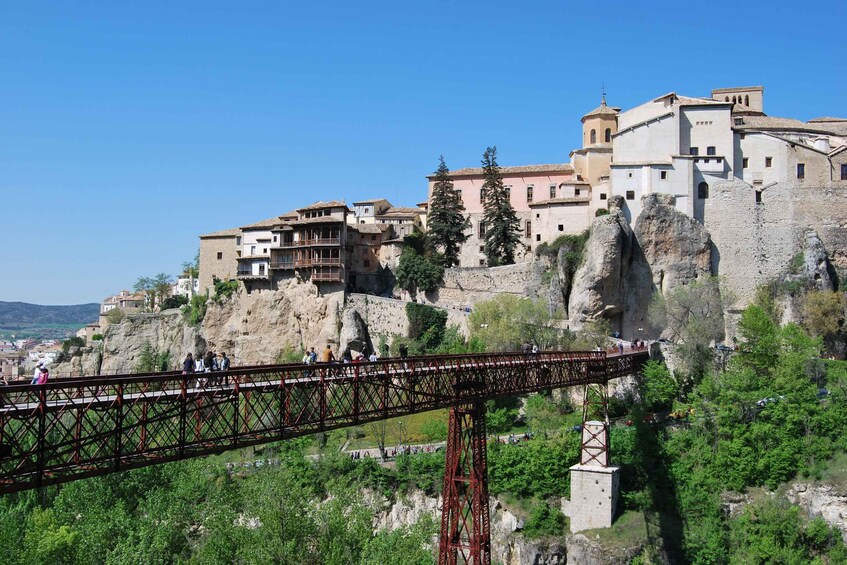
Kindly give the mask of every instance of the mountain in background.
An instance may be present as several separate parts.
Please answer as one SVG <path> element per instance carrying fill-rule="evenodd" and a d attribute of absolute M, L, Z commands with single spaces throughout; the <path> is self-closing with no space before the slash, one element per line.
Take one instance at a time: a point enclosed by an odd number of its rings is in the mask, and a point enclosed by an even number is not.
<path fill-rule="evenodd" d="M 6 302 L 0 301 L 0 327 L 22 327 L 52 325 L 85 325 L 98 320 L 100 304 L 94 303 L 75 305 L 39 305 L 20 302 Z"/>

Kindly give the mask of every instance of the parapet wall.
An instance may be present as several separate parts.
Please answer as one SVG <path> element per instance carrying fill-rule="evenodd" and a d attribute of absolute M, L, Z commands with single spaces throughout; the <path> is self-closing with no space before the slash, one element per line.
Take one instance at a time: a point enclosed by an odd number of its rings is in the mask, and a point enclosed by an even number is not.
<path fill-rule="evenodd" d="M 544 268 L 538 261 L 496 267 L 454 268 L 444 270 L 443 285 L 435 291 L 420 297 L 422 302 L 449 309 L 472 309 L 476 303 L 494 298 L 499 294 L 511 294 L 519 296 L 534 296 L 539 288 Z"/>
<path fill-rule="evenodd" d="M 354 293 L 350 293 L 347 297 L 347 307 L 355 308 L 368 326 L 368 332 L 376 348 L 379 341 L 380 336 L 384 336 L 390 346 L 394 334 L 398 334 L 404 336 L 408 335 L 409 324 L 405 309 L 408 302 L 401 300 Z M 467 335 L 467 312 L 458 309 L 442 308 L 448 313 L 447 326 L 457 325 L 462 335 Z"/>

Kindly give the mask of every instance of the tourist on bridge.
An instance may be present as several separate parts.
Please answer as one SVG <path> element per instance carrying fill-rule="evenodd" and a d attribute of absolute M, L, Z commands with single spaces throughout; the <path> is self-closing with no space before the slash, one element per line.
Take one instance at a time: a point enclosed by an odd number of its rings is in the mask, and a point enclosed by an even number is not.
<path fill-rule="evenodd" d="M 189 352 L 186 357 L 183 363 L 183 374 L 193 374 L 195 371 L 195 363 L 191 352 Z"/>
<path fill-rule="evenodd" d="M 47 367 L 43 365 L 40 369 L 40 373 L 39 377 L 37 381 L 37 384 L 46 384 L 48 380 L 49 376 L 49 372 Z"/>
<path fill-rule="evenodd" d="M 215 355 L 212 351 L 207 351 L 206 355 L 204 359 L 204 368 L 205 372 L 210 372 L 218 370 Z"/>
<path fill-rule="evenodd" d="M 321 359 L 321 363 L 330 363 L 336 360 L 332 351 L 330 344 L 326 344 L 326 349 L 322 352 Z"/>
<path fill-rule="evenodd" d="M 32 385 L 37 384 L 41 374 L 41 369 L 44 365 L 43 361 L 38 361 L 38 362 L 35 368 L 31 382 Z"/>
<path fill-rule="evenodd" d="M 225 371 L 229 370 L 230 366 L 230 360 L 225 352 L 223 352 L 219 355 L 218 366 L 220 371 Z M 314 355 L 314 348 L 312 348 L 312 355 Z"/>

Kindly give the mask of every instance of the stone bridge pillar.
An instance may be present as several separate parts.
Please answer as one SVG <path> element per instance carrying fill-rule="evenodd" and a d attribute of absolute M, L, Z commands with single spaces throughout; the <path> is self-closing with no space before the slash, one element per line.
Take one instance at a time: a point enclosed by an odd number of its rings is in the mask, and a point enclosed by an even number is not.
<path fill-rule="evenodd" d="M 616 511 L 619 489 L 620 469 L 610 465 L 609 448 L 609 426 L 606 387 L 605 383 L 586 385 L 580 463 L 570 468 L 571 496 L 570 501 L 563 501 L 563 513 L 570 518 L 570 528 L 573 533 L 589 529 L 610 527 Z"/>

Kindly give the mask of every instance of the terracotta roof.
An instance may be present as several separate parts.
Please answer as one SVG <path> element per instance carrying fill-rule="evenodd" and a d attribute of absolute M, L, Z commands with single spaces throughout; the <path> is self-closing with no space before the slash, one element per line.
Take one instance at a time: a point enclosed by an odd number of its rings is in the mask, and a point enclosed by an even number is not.
<path fill-rule="evenodd" d="M 657 102 L 664 99 L 672 96 L 680 106 L 689 105 L 732 105 L 732 102 L 719 101 L 709 98 L 698 98 L 678 95 L 673 91 L 653 99 L 653 102 Z"/>
<path fill-rule="evenodd" d="M 847 122 L 847 118 L 829 117 L 820 117 L 809 120 L 808 123 L 830 123 L 834 122 L 838 123 Z"/>
<path fill-rule="evenodd" d="M 264 229 L 270 228 L 281 223 L 282 223 L 280 216 L 274 216 L 274 217 L 259 221 L 252 224 L 247 225 L 240 228 L 241 230 Z"/>
<path fill-rule="evenodd" d="M 539 164 L 535 165 L 531 165 L 508 167 L 500 167 L 500 171 L 501 175 L 512 175 L 526 173 L 544 173 L 565 172 L 569 173 L 573 171 L 572 165 L 568 164 Z M 483 168 L 463 168 L 449 172 L 449 177 L 483 175 Z M 434 174 L 427 177 L 429 179 L 435 178 Z"/>
<path fill-rule="evenodd" d="M 360 233 L 367 233 L 372 234 L 381 233 L 390 229 L 392 224 L 356 224 L 348 226 L 351 229 L 357 230 Z"/>
<path fill-rule="evenodd" d="M 809 123 L 794 119 L 788 118 L 771 117 L 762 115 L 763 116 L 744 116 L 742 125 L 733 126 L 734 128 L 741 129 L 751 129 L 771 131 L 799 131 L 813 133 L 839 133 L 843 126 L 843 124 L 837 122 L 831 123 L 817 122 Z"/>
<path fill-rule="evenodd" d="M 311 210 L 342 207 L 346 208 L 346 203 L 334 200 L 333 201 L 325 202 L 319 201 L 308 206 L 296 210 L 299 212 Z"/>
<path fill-rule="evenodd" d="M 407 215 L 412 216 L 421 214 L 425 212 L 425 210 L 419 208 L 411 207 L 392 207 L 377 216 L 390 216 Z"/>
<path fill-rule="evenodd" d="M 362 204 L 372 204 L 384 201 L 388 203 L 387 199 L 383 198 L 376 198 L 378 199 L 373 199 L 359 200 L 353 203 L 354 206 Z"/>
<path fill-rule="evenodd" d="M 534 202 L 528 204 L 530 208 L 559 204 L 584 203 L 590 202 L 590 197 L 572 197 L 570 198 L 557 198 Z"/>
<path fill-rule="evenodd" d="M 606 105 L 605 95 L 601 100 L 601 105 L 590 112 L 586 114 L 581 118 L 584 123 L 585 118 L 597 115 L 607 115 L 614 116 L 620 113 L 620 108 L 610 107 Z"/>
<path fill-rule="evenodd" d="M 741 91 L 763 91 L 765 87 L 761 86 L 748 86 L 744 87 L 735 87 L 719 88 L 711 90 L 714 93 L 729 93 Z"/>
<path fill-rule="evenodd" d="M 198 237 L 203 238 L 211 238 L 228 237 L 232 237 L 236 236 L 240 234 L 240 228 L 230 228 L 230 229 L 213 232 L 207 234 L 203 234 Z"/>
<path fill-rule="evenodd" d="M 333 223 L 344 223 L 344 220 L 330 216 L 324 216 L 320 217 L 300 219 L 290 223 L 293 225 L 310 224 Z"/>

